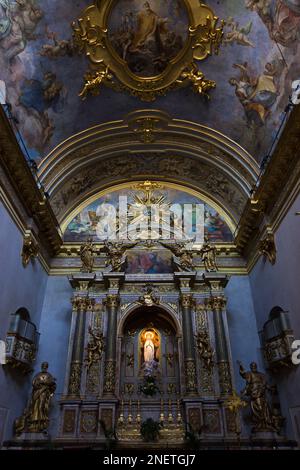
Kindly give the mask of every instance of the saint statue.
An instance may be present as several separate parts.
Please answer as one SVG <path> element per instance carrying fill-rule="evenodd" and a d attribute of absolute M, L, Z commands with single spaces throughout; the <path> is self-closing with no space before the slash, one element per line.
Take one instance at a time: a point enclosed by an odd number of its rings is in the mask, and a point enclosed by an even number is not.
<path fill-rule="evenodd" d="M 89 273 L 93 272 L 94 259 L 93 252 L 93 246 L 92 239 L 90 239 L 80 247 L 80 256 L 82 264 L 81 271 L 85 273 Z"/>
<path fill-rule="evenodd" d="M 46 431 L 49 425 L 49 415 L 50 401 L 56 389 L 56 380 L 48 371 L 48 362 L 43 362 L 41 366 L 41 371 L 33 377 L 31 399 L 29 405 L 20 418 L 15 420 L 15 431 L 16 435 L 20 435 L 23 432 L 40 433 Z"/>
<path fill-rule="evenodd" d="M 200 251 L 200 255 L 202 256 L 202 260 L 204 263 L 205 271 L 208 272 L 214 272 L 218 270 L 216 263 L 216 247 L 211 245 L 207 236 L 205 236 L 203 245 Z"/>
<path fill-rule="evenodd" d="M 144 346 L 144 361 L 147 363 L 151 363 L 154 359 L 155 353 L 155 349 L 153 341 L 152 341 L 154 337 L 154 333 L 151 331 L 147 331 L 145 334 L 145 338 L 146 340 Z"/>
<path fill-rule="evenodd" d="M 250 400 L 250 404 L 252 415 L 252 420 L 255 426 L 253 429 L 254 432 L 261 431 L 278 431 L 278 420 L 271 410 L 271 409 L 267 400 L 267 391 L 273 391 L 271 387 L 267 384 L 265 375 L 257 370 L 257 365 L 254 361 L 250 365 L 250 371 L 246 371 L 241 363 L 238 362 L 240 369 L 240 374 L 246 382 L 245 388 L 242 392 L 242 396 L 248 396 Z"/>

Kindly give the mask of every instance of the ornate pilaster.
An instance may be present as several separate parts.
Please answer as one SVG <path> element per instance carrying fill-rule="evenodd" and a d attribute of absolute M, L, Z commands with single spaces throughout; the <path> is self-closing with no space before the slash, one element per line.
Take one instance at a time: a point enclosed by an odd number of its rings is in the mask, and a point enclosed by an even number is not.
<path fill-rule="evenodd" d="M 216 353 L 219 376 L 220 390 L 222 395 L 226 395 L 232 393 L 232 383 L 229 359 L 228 349 L 223 318 L 223 311 L 226 306 L 226 300 L 224 296 L 220 295 L 218 296 L 214 296 L 207 300 L 207 306 L 213 313 L 214 327 L 215 331 L 216 345 Z"/>
<path fill-rule="evenodd" d="M 75 329 L 73 341 L 72 356 L 71 364 L 70 368 L 68 392 L 71 395 L 76 396 L 80 396 L 81 382 L 81 378 L 83 365 L 85 326 L 86 312 L 92 310 L 95 304 L 95 300 L 89 298 L 87 294 L 86 296 L 77 296 L 72 299 L 73 312 L 75 313 L 76 317 Z"/>
<path fill-rule="evenodd" d="M 192 339 L 194 337 L 193 332 L 191 310 L 195 303 L 193 297 L 191 293 L 182 293 L 180 299 L 181 303 L 182 315 L 183 337 L 185 373 L 186 389 L 187 394 L 195 394 L 197 391 L 197 380 L 196 369 L 195 352 L 194 343 Z"/>
<path fill-rule="evenodd" d="M 200 357 L 201 364 L 200 373 L 200 378 L 201 390 L 206 394 L 213 395 L 214 393 L 213 373 L 214 367 L 214 352 L 211 346 L 209 328 L 207 314 L 207 309 L 205 304 L 201 303 L 196 305 L 196 323 L 197 329 L 196 344 L 196 348 Z M 205 347 L 204 351 L 205 355 L 201 355 L 201 351 L 199 349 L 199 344 L 197 344 L 197 335 L 199 339 L 199 334 L 203 337 L 208 339 L 208 343 Z M 207 361 L 209 351 L 211 354 L 210 359 L 211 363 L 210 365 Z M 209 350 L 207 346 L 209 346 Z"/>
<path fill-rule="evenodd" d="M 103 391 L 105 395 L 114 395 L 115 391 L 115 387 L 116 369 L 116 361 L 111 359 L 107 359 L 105 362 L 104 378 L 104 382 Z"/>
<path fill-rule="evenodd" d="M 120 300 L 119 295 L 115 293 L 111 293 L 106 296 L 105 303 L 107 311 L 108 320 L 107 327 L 106 357 L 105 363 L 104 378 L 104 384 L 103 391 L 104 395 L 115 395 L 116 361 L 116 346 L 117 324 L 117 317 Z"/>

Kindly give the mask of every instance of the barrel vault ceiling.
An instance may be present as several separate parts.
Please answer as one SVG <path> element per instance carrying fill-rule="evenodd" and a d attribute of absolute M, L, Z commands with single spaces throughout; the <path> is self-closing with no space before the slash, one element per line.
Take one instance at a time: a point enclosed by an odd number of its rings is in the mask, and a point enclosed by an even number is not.
<path fill-rule="evenodd" d="M 172 91 L 150 103 L 143 103 L 137 98 L 103 87 L 99 96 L 90 96 L 84 101 L 78 97 L 87 67 L 87 59 L 74 50 L 71 24 L 93 0 L 79 0 L 71 2 L 52 0 L 0 0 L 0 80 L 5 83 L 8 101 L 30 155 L 39 165 L 40 177 L 49 195 L 54 212 L 60 223 L 81 202 L 109 185 L 146 178 L 162 179 L 185 184 L 209 196 L 232 215 L 233 220 L 238 221 L 257 177 L 261 160 L 268 152 L 288 101 L 292 80 L 299 77 L 300 0 L 211 0 L 207 2 L 218 17 L 225 20 L 224 39 L 219 55 L 210 57 L 200 65 L 203 72 L 217 83 L 210 100 L 196 95 L 188 88 Z M 143 129 L 139 127 L 140 116 L 154 118 L 151 141 L 144 139 Z M 125 0 L 134 8 L 141 1 Z M 155 9 L 156 0 L 151 7 Z"/>

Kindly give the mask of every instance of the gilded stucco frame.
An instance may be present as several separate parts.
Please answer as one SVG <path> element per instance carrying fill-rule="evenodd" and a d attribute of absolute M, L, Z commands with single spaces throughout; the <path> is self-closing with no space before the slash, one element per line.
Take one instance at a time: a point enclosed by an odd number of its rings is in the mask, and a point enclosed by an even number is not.
<path fill-rule="evenodd" d="M 162 73 L 153 77 L 140 77 L 131 72 L 127 64 L 117 53 L 113 48 L 108 37 L 108 23 L 110 12 L 118 0 L 108 0 L 104 3 L 99 0 L 95 0 L 94 4 L 86 8 L 79 19 L 73 23 L 74 37 L 74 42 L 78 49 L 88 57 L 90 64 L 90 69 L 85 76 L 85 84 L 79 96 L 85 99 L 89 92 L 95 95 L 99 93 L 101 85 L 106 85 L 118 91 L 126 91 L 144 101 L 154 101 L 157 96 L 164 95 L 170 90 L 190 84 L 196 93 L 208 96 L 208 91 L 217 85 L 214 81 L 206 79 L 203 73 L 199 70 L 197 61 L 202 61 L 213 53 L 218 53 L 223 34 L 223 21 L 217 28 L 218 20 L 211 8 L 197 0 L 181 0 L 185 4 L 189 18 L 188 38 L 180 53 L 173 59 Z"/>

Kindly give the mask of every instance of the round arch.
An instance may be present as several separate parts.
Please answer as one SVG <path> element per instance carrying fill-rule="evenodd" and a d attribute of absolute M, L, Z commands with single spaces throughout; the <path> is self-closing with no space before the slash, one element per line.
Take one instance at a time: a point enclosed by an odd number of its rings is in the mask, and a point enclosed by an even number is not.
<path fill-rule="evenodd" d="M 172 325 L 176 333 L 177 338 L 182 338 L 182 328 L 180 323 L 173 308 L 166 303 L 162 302 L 158 305 L 151 307 L 144 307 L 134 302 L 128 306 L 123 314 L 121 319 L 118 325 L 117 332 L 117 337 L 121 339 L 124 335 L 124 328 L 127 322 L 139 312 L 146 308 L 148 310 L 153 309 L 153 311 L 159 311 L 163 314 L 165 319 Z"/>

